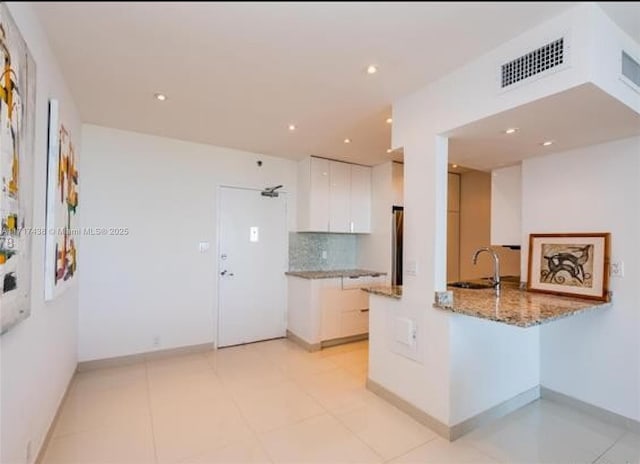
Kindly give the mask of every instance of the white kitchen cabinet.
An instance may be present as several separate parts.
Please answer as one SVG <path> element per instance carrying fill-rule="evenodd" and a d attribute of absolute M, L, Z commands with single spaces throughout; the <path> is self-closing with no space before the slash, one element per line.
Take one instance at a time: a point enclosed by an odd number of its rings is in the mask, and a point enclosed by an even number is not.
<path fill-rule="evenodd" d="M 330 170 L 329 160 L 318 158 L 310 158 L 310 184 L 313 188 L 309 189 L 309 193 L 308 224 L 310 230 L 328 230 L 330 218 L 329 213 Z"/>
<path fill-rule="evenodd" d="M 447 282 L 459 281 L 460 269 L 460 209 L 461 187 L 461 176 L 456 173 L 448 173 L 448 187 L 447 210 Z"/>
<path fill-rule="evenodd" d="M 491 180 L 491 245 L 521 245 L 521 200 L 522 194 L 521 165 L 493 170 Z"/>
<path fill-rule="evenodd" d="M 360 335 L 368 334 L 369 295 L 360 289 L 365 286 L 378 285 L 384 283 L 384 276 L 376 277 L 369 276 L 355 278 L 305 279 L 289 275 L 288 282 L 288 331 L 312 347 L 319 348 L 323 343 Z"/>
<path fill-rule="evenodd" d="M 371 187 L 372 175 L 371 168 L 364 166 L 354 165 L 350 165 L 350 225 L 350 232 L 357 233 L 369 233 L 371 230 Z"/>
<path fill-rule="evenodd" d="M 457 211 L 449 211 L 447 214 L 447 282 L 454 282 L 460 280 L 460 213 Z"/>
<path fill-rule="evenodd" d="M 298 169 L 298 231 L 310 232 L 359 233 L 371 233 L 371 167 L 356 165 L 314 157 L 310 157 L 300 161 Z"/>
<path fill-rule="evenodd" d="M 346 163 L 329 161 L 330 180 L 329 199 L 329 232 L 344 233 L 351 232 L 350 224 L 351 220 L 351 207 L 350 200 L 351 178 L 351 165 Z"/>

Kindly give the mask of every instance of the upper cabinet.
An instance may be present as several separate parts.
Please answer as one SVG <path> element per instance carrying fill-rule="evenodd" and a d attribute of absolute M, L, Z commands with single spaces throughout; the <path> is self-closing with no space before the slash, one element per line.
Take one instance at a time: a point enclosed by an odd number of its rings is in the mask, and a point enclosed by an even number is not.
<path fill-rule="evenodd" d="M 460 212 L 460 190 L 461 186 L 460 179 L 460 175 L 455 173 L 448 173 L 448 185 L 447 208 L 447 212 Z"/>
<path fill-rule="evenodd" d="M 398 206 L 404 206 L 404 164 L 395 161 L 391 163 L 392 175 L 393 201 L 393 205 Z"/>
<path fill-rule="evenodd" d="M 352 164 L 313 157 L 310 157 L 299 162 L 298 179 L 298 230 L 312 232 L 359 233 L 371 233 L 371 168 Z"/>
<path fill-rule="evenodd" d="M 330 217 L 329 215 L 330 201 L 329 193 L 330 191 L 330 169 L 329 160 L 318 158 L 309 158 L 310 167 L 300 174 L 299 184 L 305 184 L 307 188 L 309 199 L 303 209 L 309 217 L 304 223 L 306 223 L 306 230 L 328 230 Z M 305 176 L 308 180 L 305 182 L 302 180 Z"/>
<path fill-rule="evenodd" d="M 508 246 L 511 245 L 521 245 L 521 200 L 522 194 L 521 165 L 498 169 L 492 171 L 491 194 L 491 244 Z"/>
<path fill-rule="evenodd" d="M 350 227 L 351 215 L 350 195 L 351 185 L 351 165 L 346 163 L 329 161 L 330 180 L 329 199 L 329 232 L 345 233 L 352 232 Z"/>
<path fill-rule="evenodd" d="M 351 209 L 349 231 L 353 233 L 369 233 L 371 230 L 371 190 L 372 170 L 370 167 L 355 165 L 350 165 L 351 184 L 350 193 L 350 201 Z"/>

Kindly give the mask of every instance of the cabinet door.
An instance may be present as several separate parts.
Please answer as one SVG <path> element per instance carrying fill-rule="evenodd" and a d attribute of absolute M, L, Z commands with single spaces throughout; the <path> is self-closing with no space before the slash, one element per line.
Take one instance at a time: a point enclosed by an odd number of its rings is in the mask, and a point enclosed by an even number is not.
<path fill-rule="evenodd" d="M 341 332 L 340 337 L 346 337 L 368 333 L 369 329 L 368 318 L 368 309 L 358 310 L 343 312 L 340 319 Z"/>
<path fill-rule="evenodd" d="M 460 211 L 460 175 L 453 173 L 448 173 L 448 202 L 447 211 Z"/>
<path fill-rule="evenodd" d="M 492 170 L 491 187 L 491 232 L 490 239 L 492 245 L 521 245 L 521 202 L 522 190 L 521 165 Z"/>
<path fill-rule="evenodd" d="M 365 166 L 351 165 L 351 181 L 350 210 L 351 220 L 349 226 L 350 232 L 357 233 L 371 233 L 371 168 Z"/>
<path fill-rule="evenodd" d="M 330 176 L 330 164 L 329 160 L 311 157 L 311 163 L 310 174 L 311 178 L 309 196 L 309 212 L 308 210 L 309 219 L 308 230 L 325 232 L 329 231 L 329 206 Z"/>
<path fill-rule="evenodd" d="M 447 221 L 447 282 L 454 282 L 460 280 L 460 213 L 456 211 L 451 211 L 447 213 L 448 220 Z"/>
<path fill-rule="evenodd" d="M 340 281 L 336 280 L 335 286 L 331 287 L 328 282 L 320 293 L 321 330 L 320 331 L 322 340 L 328 340 L 341 337 L 341 315 L 345 308 L 345 300 L 340 285 Z"/>
<path fill-rule="evenodd" d="M 330 161 L 329 164 L 330 179 L 329 198 L 329 231 L 332 232 L 346 233 L 350 232 L 350 180 L 351 174 L 350 165 L 346 163 Z"/>

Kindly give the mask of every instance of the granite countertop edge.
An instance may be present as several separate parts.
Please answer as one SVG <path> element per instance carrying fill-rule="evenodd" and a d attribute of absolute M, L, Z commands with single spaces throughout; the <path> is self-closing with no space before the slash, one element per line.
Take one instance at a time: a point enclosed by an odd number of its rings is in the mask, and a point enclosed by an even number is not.
<path fill-rule="evenodd" d="M 371 294 L 399 300 L 402 298 L 402 286 L 386 286 L 381 286 L 363 287 L 362 290 L 366 292 Z"/>
<path fill-rule="evenodd" d="M 482 307 L 481 303 L 474 306 L 473 301 L 465 301 L 465 297 L 476 302 L 481 298 L 484 303 L 497 300 L 494 290 L 465 290 L 472 293 L 459 292 L 459 289 L 454 289 L 453 306 L 444 305 L 437 303 L 432 304 L 434 308 L 468 316 L 488 320 L 522 328 L 535 327 L 550 322 L 597 309 L 608 309 L 614 304 L 610 301 L 602 301 L 559 296 L 530 292 L 518 289 L 510 290 L 511 295 L 528 296 L 533 299 L 539 299 L 541 302 L 527 302 L 531 306 L 542 304 L 557 303 L 557 307 L 553 308 L 558 313 L 552 314 L 541 314 L 535 311 L 524 317 L 520 313 L 529 308 L 517 307 L 510 307 L 512 303 L 507 303 L 506 308 L 500 308 L 505 314 L 499 315 Z M 567 308 L 572 304 L 581 304 L 584 306 L 573 308 Z M 509 315 L 510 311 L 514 315 Z"/>
<path fill-rule="evenodd" d="M 360 269 L 347 269 L 345 270 L 332 270 L 324 271 L 320 270 L 304 271 L 289 271 L 285 272 L 285 275 L 308 279 L 318 279 L 360 277 L 370 276 L 375 277 L 386 275 L 386 273 L 384 272 Z"/>

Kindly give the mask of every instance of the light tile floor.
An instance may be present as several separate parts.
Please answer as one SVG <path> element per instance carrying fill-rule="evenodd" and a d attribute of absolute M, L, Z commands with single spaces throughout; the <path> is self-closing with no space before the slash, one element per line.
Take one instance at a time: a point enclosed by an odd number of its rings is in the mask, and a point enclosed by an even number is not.
<path fill-rule="evenodd" d="M 365 389 L 367 365 L 367 342 L 359 342 L 308 354 L 287 340 L 275 340 L 216 351 L 157 359 L 130 366 L 89 371 L 76 376 L 44 457 L 44 464 L 103 463 L 133 464 L 152 463 L 164 464 L 255 463 L 278 462 L 303 463 L 552 463 L 557 464 L 582 463 L 613 464 L 640 463 L 640 436 L 601 422 L 574 410 L 546 401 L 539 401 L 451 443 L 440 438 L 431 431 Z"/>

